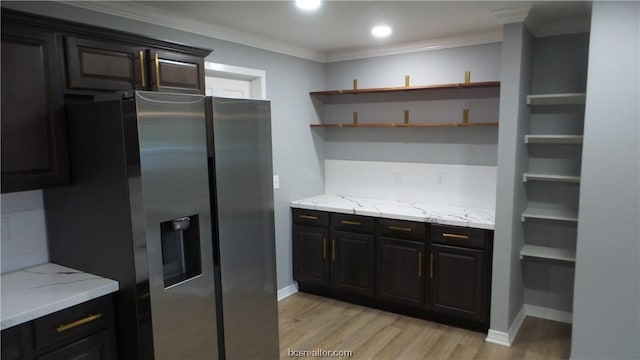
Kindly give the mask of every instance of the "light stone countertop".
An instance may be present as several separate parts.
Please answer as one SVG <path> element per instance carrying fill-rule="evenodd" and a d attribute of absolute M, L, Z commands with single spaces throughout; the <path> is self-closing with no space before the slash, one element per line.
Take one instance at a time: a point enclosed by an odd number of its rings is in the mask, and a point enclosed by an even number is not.
<path fill-rule="evenodd" d="M 495 222 L 495 209 L 488 209 L 468 208 L 429 204 L 420 202 L 411 202 L 362 198 L 339 195 L 324 194 L 304 199 L 291 201 L 289 206 L 296 208 L 378 217 L 421 222 L 468 227 L 493 230 Z"/>
<path fill-rule="evenodd" d="M 51 263 L 46 263 L 39 265 L 10 272 L 1 275 L 1 289 L 0 298 L 1 302 L 0 317 L 1 330 L 9 328 L 84 302 L 118 291 L 119 285 L 117 281 L 108 279 Z"/>

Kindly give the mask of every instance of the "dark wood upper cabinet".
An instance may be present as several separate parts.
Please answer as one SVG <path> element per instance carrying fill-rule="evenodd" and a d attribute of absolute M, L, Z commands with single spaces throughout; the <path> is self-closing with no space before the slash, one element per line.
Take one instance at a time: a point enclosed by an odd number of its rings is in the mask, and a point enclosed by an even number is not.
<path fill-rule="evenodd" d="M 196 56 L 172 51 L 152 49 L 129 44 L 66 36 L 65 43 L 67 82 L 68 91 L 79 90 L 108 91 L 122 91 L 139 90 L 204 94 L 204 57 Z"/>
<path fill-rule="evenodd" d="M 147 86 L 148 81 L 142 71 L 145 61 L 143 48 L 137 46 L 66 36 L 65 43 L 67 86 L 68 90 L 91 90 L 124 91 L 143 89 Z"/>
<path fill-rule="evenodd" d="M 40 16 L 2 8 L 2 45 L 1 164 L 2 174 L 1 189 L 3 193 L 38 189 L 71 183 L 67 150 L 64 105 L 71 102 L 93 101 L 96 96 L 120 96 L 133 90 L 163 91 L 204 94 L 204 59 L 212 50 L 171 43 L 133 34 Z"/>
<path fill-rule="evenodd" d="M 190 55 L 167 51 L 149 50 L 148 62 L 150 71 L 150 79 L 151 89 L 155 91 L 168 92 L 174 92 L 204 94 L 205 90 L 204 77 L 204 58 Z"/>
<path fill-rule="evenodd" d="M 63 88 L 61 82 L 60 66 L 55 33 L 47 30 L 4 21 L 2 23 L 1 120 L 2 193 L 35 189 L 67 183 L 69 178 L 68 162 L 66 146 Z"/>

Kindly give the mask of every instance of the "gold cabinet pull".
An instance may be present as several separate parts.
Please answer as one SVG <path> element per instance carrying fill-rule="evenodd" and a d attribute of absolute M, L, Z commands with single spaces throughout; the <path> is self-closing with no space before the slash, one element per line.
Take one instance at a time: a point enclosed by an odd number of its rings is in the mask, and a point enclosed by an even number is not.
<path fill-rule="evenodd" d="M 139 54 L 140 69 L 141 75 L 141 84 L 142 88 L 146 88 L 145 66 L 144 55 L 144 51 L 140 49 Z"/>
<path fill-rule="evenodd" d="M 156 85 L 158 89 L 160 86 L 160 74 L 159 61 L 159 57 L 158 53 L 155 53 L 154 61 L 155 63 L 156 81 Z"/>
<path fill-rule="evenodd" d="M 299 215 L 300 218 L 304 219 L 313 220 L 317 220 L 318 218 L 317 216 L 305 215 Z"/>
<path fill-rule="evenodd" d="M 434 253 L 430 254 L 430 278 L 433 278 L 434 272 L 434 256 L 433 254 Z"/>
<path fill-rule="evenodd" d="M 422 277 L 422 256 L 423 258 L 422 252 L 419 252 L 418 261 L 418 276 L 421 277 Z"/>
<path fill-rule="evenodd" d="M 334 238 L 332 241 L 332 247 L 331 252 L 332 252 L 331 256 L 331 260 L 335 260 L 336 256 L 336 241 Z"/>
<path fill-rule="evenodd" d="M 322 249 L 323 253 L 323 259 L 326 259 L 327 256 L 326 241 L 327 243 L 326 238 L 327 237 L 323 237 Z"/>
<path fill-rule="evenodd" d="M 355 225 L 359 226 L 363 224 L 361 222 L 353 221 L 342 220 L 341 223 L 347 225 Z"/>
<path fill-rule="evenodd" d="M 99 313 L 98 314 L 94 314 L 70 323 L 62 325 L 59 325 L 56 329 L 57 332 L 60 333 L 71 329 L 90 322 L 101 318 L 103 314 Z"/>
<path fill-rule="evenodd" d="M 406 232 L 411 232 L 412 230 L 412 228 L 407 227 L 389 226 L 388 227 L 389 230 L 394 230 Z"/>
<path fill-rule="evenodd" d="M 443 233 L 442 236 L 444 238 L 451 238 L 455 239 L 468 240 L 470 236 L 466 235 L 462 235 L 447 233 Z"/>

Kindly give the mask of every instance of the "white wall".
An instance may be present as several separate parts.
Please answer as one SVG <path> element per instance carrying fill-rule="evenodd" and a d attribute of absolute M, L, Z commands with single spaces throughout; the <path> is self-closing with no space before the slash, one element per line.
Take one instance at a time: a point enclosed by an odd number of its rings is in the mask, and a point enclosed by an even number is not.
<path fill-rule="evenodd" d="M 42 195 L 42 190 L 4 194 L 0 195 L 1 219 L 1 227 L 2 234 L 0 238 L 1 252 L 1 272 L 3 273 L 47 262 L 49 258 L 46 233 L 45 218 Z"/>
<path fill-rule="evenodd" d="M 640 108 L 640 2 L 594 2 L 592 12 L 585 121 L 575 279 L 574 314 L 571 357 L 575 359 L 640 359 L 640 209 Z"/>
<path fill-rule="evenodd" d="M 506 336 L 524 303 L 524 292 L 519 252 L 523 244 L 523 232 L 519 214 L 523 212 L 526 195 L 521 176 L 526 165 L 526 150 L 522 140 L 528 130 L 529 118 L 525 99 L 530 87 L 529 77 L 531 66 L 532 37 L 523 23 L 505 24 L 501 60 L 500 135 L 498 161 L 496 215 L 492 277 L 492 290 L 490 336 L 492 331 Z"/>

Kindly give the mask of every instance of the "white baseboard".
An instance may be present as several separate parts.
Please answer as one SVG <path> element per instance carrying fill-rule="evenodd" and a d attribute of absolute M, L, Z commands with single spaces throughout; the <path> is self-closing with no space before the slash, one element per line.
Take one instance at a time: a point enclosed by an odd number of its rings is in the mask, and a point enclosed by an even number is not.
<path fill-rule="evenodd" d="M 487 337 L 484 341 L 508 347 L 512 345 L 513 341 L 517 335 L 524 320 L 526 316 L 525 306 L 523 306 L 517 315 L 510 327 L 507 333 L 494 330 L 489 330 Z"/>
<path fill-rule="evenodd" d="M 487 342 L 509 347 L 511 346 L 525 319 L 528 316 L 566 323 L 572 323 L 572 313 L 543 307 L 526 304 L 525 303 L 514 320 L 507 333 L 494 330 L 489 330 L 488 334 L 485 340 Z"/>
<path fill-rule="evenodd" d="M 294 283 L 288 286 L 278 290 L 277 295 L 278 302 L 298 292 L 298 288 L 297 283 L 294 282 Z"/>
<path fill-rule="evenodd" d="M 571 324 L 572 322 L 572 313 L 543 307 L 526 304 L 524 306 L 526 315 L 529 316 Z"/>

